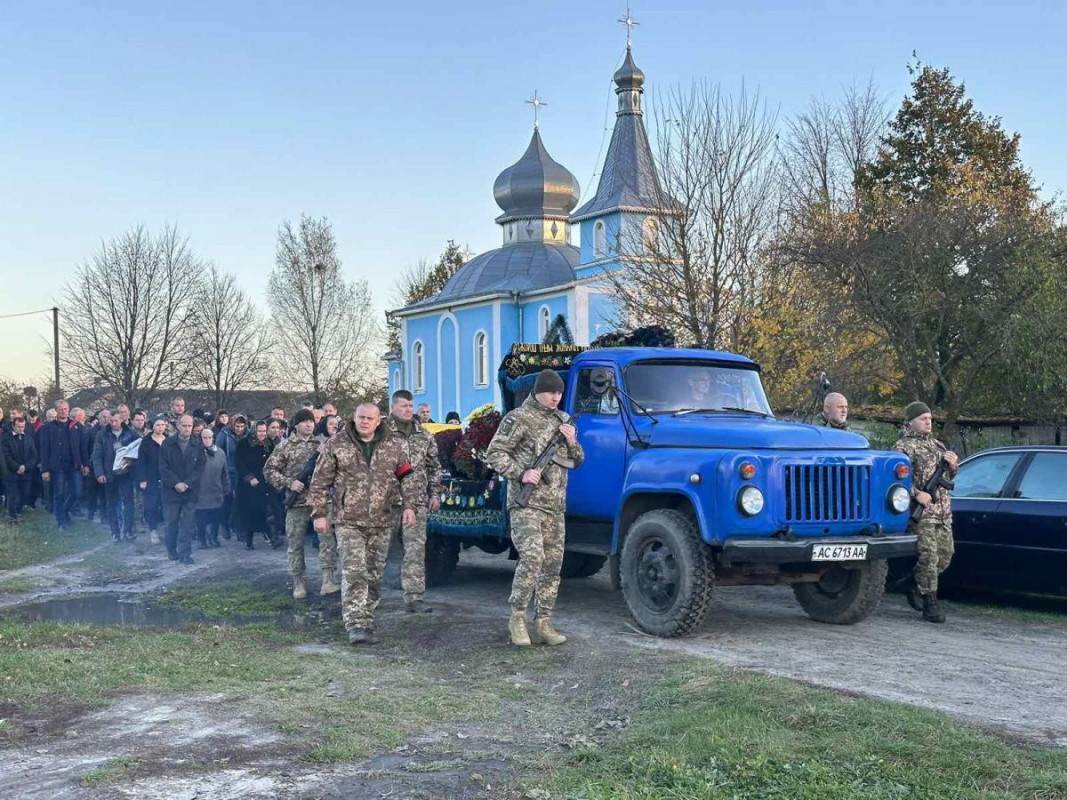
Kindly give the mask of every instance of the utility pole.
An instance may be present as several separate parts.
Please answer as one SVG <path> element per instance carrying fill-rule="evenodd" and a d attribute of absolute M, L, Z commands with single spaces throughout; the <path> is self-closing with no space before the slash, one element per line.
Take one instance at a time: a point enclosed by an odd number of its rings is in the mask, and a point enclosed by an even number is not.
<path fill-rule="evenodd" d="M 60 362 L 59 339 L 59 308 L 54 306 L 51 310 L 53 315 L 53 342 L 54 364 L 54 372 L 55 390 L 57 394 L 61 394 L 60 383 Z"/>

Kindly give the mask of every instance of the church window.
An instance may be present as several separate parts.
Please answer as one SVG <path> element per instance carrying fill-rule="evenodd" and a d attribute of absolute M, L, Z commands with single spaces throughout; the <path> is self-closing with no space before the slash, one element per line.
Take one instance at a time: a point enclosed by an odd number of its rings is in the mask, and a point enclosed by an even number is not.
<path fill-rule="evenodd" d="M 659 221 L 654 217 L 650 216 L 645 219 L 643 226 L 643 241 L 644 251 L 646 255 L 658 253 L 661 249 L 660 242 L 660 232 Z"/>
<path fill-rule="evenodd" d="M 594 257 L 599 258 L 605 256 L 607 248 L 606 243 L 606 231 L 604 222 L 600 220 L 595 223 L 594 230 Z"/>
<path fill-rule="evenodd" d="M 538 340 L 543 342 L 547 335 L 551 324 L 551 312 L 547 304 L 540 307 L 538 314 Z"/>
<path fill-rule="evenodd" d="M 488 385 L 489 367 L 489 352 L 487 334 L 483 331 L 479 331 L 474 338 L 474 373 L 475 385 L 480 387 Z"/>
<path fill-rule="evenodd" d="M 423 392 L 425 389 L 425 355 L 423 343 L 418 340 L 413 346 L 413 355 L 412 359 L 413 365 L 414 392 Z"/>

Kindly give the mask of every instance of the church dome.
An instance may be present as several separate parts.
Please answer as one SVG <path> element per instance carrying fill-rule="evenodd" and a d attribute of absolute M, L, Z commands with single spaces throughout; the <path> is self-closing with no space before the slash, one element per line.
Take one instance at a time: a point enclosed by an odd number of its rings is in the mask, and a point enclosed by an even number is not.
<path fill-rule="evenodd" d="M 515 219 L 552 217 L 566 218 L 578 203 L 580 187 L 572 173 L 551 158 L 544 146 L 538 130 L 535 128 L 530 144 L 520 160 L 501 172 L 494 183 L 494 198 L 504 213 L 495 221 L 502 223 Z"/>
<path fill-rule="evenodd" d="M 615 73 L 613 79 L 619 89 L 640 89 L 643 85 L 645 81 L 645 75 L 633 60 L 631 48 L 628 45 L 623 63 Z"/>

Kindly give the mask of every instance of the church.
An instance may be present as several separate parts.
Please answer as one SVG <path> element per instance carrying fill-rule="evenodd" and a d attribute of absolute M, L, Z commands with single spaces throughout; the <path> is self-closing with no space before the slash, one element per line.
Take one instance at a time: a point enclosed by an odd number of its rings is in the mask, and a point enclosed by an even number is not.
<path fill-rule="evenodd" d="M 502 212 L 494 221 L 501 227 L 502 247 L 475 256 L 459 269 L 438 294 L 392 313 L 400 323 L 401 349 L 387 354 L 390 393 L 400 388 L 411 390 L 416 404 L 430 403 L 434 418 L 440 421 L 452 410 L 463 416 L 485 403 L 502 404 L 495 371 L 513 343 L 541 343 L 555 319 L 562 314 L 576 345 L 584 345 L 616 326 L 617 303 L 603 276 L 619 265 L 621 241 L 639 241 L 677 204 L 662 190 L 648 139 L 642 108 L 644 74 L 635 62 L 628 41 L 624 61 L 614 75 L 618 105 L 614 128 L 595 194 L 579 207 L 580 187 L 573 174 L 549 155 L 536 123 L 529 145 L 519 160 L 501 172 L 494 183 L 494 197 Z M 578 227 L 578 247 L 571 243 L 573 227 Z"/>

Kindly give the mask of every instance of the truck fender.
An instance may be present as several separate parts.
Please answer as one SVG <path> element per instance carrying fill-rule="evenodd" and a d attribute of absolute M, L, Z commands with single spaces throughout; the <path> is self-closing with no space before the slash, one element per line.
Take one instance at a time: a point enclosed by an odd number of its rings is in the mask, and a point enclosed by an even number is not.
<path fill-rule="evenodd" d="M 672 508 L 686 511 L 694 515 L 703 540 L 709 542 L 709 529 L 701 501 L 694 488 L 688 485 L 665 488 L 661 486 L 647 485 L 637 485 L 627 489 L 620 500 L 615 517 L 610 553 L 612 557 L 617 557 L 620 552 L 623 538 L 627 529 L 634 519 L 644 512 L 658 508 Z"/>

